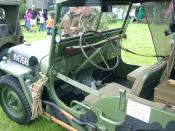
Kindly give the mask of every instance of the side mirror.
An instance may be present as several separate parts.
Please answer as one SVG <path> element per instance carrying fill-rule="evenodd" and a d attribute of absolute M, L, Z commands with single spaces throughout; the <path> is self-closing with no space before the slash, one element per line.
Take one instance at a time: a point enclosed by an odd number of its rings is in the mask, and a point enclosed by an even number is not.
<path fill-rule="evenodd" d="M 112 6 L 110 5 L 102 5 L 101 10 L 101 12 L 112 12 Z"/>

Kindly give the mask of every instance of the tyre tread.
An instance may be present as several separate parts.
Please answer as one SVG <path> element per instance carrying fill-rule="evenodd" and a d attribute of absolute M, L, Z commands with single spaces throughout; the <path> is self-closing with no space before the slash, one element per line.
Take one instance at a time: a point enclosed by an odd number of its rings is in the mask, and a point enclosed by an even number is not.
<path fill-rule="evenodd" d="M 16 120 L 13 118 L 11 118 L 9 114 L 3 109 L 4 111 L 7 115 L 8 116 L 13 120 L 20 124 L 21 124 L 25 125 L 30 123 L 31 121 L 31 115 L 32 115 L 30 106 L 26 98 L 24 93 L 18 80 L 18 79 L 11 75 L 9 75 L 1 77 L 0 82 L 0 84 L 4 84 L 3 83 L 8 85 L 16 92 L 18 96 L 21 100 L 22 104 L 23 104 L 26 115 L 25 117 L 25 121 L 22 119 Z"/>

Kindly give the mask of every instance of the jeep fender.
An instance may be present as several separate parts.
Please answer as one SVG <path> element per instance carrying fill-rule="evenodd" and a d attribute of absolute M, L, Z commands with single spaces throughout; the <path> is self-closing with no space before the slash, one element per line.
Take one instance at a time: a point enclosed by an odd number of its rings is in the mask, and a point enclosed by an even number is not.
<path fill-rule="evenodd" d="M 30 68 L 18 63 L 11 60 L 4 60 L 0 62 L 0 70 L 1 70 L 7 74 L 11 75 L 17 78 L 18 79 L 20 84 L 21 84 L 22 90 L 23 90 L 26 97 L 31 107 L 32 102 L 32 99 L 30 91 L 26 84 L 24 80 L 25 76 L 31 72 L 32 72 L 32 68 L 31 70 Z"/>

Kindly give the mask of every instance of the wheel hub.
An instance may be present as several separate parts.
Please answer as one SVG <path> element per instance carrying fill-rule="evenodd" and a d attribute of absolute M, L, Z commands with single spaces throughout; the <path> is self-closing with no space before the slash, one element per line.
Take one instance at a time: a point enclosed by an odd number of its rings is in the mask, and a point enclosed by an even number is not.
<path fill-rule="evenodd" d="M 5 103 L 7 108 L 8 108 L 9 112 L 10 112 L 16 116 L 19 116 L 23 114 L 23 107 L 21 102 L 17 94 L 12 90 L 7 87 L 4 87 L 4 89 L 2 91 L 3 94 L 2 94 L 4 97 L 3 96 L 4 102 Z"/>
<path fill-rule="evenodd" d="M 7 95 L 8 104 L 9 106 L 12 110 L 13 111 L 16 113 L 20 111 L 21 111 L 21 106 L 20 106 L 18 97 L 16 96 L 17 95 L 13 93 L 15 92 L 9 92 Z"/>

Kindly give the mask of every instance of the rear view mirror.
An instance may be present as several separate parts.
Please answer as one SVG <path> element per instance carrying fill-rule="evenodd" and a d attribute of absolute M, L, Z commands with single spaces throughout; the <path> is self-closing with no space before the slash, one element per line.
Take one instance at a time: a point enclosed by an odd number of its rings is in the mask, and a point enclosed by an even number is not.
<path fill-rule="evenodd" d="M 102 5 L 101 10 L 101 12 L 112 12 L 112 6 L 110 5 Z"/>

